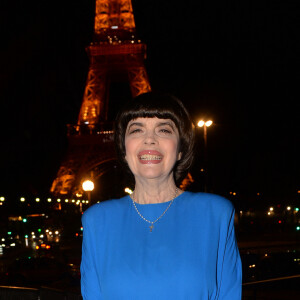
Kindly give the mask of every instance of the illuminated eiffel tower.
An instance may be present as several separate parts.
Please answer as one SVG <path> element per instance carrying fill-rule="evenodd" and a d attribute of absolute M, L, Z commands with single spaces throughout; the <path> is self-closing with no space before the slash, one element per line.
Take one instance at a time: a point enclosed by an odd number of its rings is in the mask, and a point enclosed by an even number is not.
<path fill-rule="evenodd" d="M 77 123 L 76 125 L 68 125 L 68 151 L 59 169 L 51 188 L 51 193 L 58 195 L 72 196 L 81 191 L 81 183 L 85 178 L 96 179 L 103 175 L 113 166 L 109 164 L 115 160 L 112 126 L 108 121 L 109 87 L 116 78 L 129 83 L 132 97 L 151 90 L 144 62 L 146 55 L 146 45 L 135 38 L 135 23 L 131 0 L 96 0 L 96 7 L 94 29 L 94 41 L 87 48 L 90 64 L 83 99 Z"/>

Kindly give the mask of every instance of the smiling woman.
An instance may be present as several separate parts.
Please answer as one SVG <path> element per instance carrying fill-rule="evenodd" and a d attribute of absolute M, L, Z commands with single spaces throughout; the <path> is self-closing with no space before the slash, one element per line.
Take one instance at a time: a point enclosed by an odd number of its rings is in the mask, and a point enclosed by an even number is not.
<path fill-rule="evenodd" d="M 166 188 L 172 184 L 174 189 L 175 184 L 168 183 L 168 179 L 174 180 L 172 175 L 171 178 L 169 175 L 175 164 L 180 159 L 179 146 L 179 134 L 173 122 L 169 119 L 159 119 L 155 117 L 153 118 L 138 118 L 129 122 L 125 136 L 125 144 L 126 152 L 125 159 L 129 167 L 135 178 L 135 193 L 139 190 L 139 185 L 146 184 L 145 179 L 154 179 L 146 182 L 157 185 L 150 188 L 157 189 L 159 185 L 162 189 L 165 183 L 167 184 Z"/>
<path fill-rule="evenodd" d="M 137 97 L 125 105 L 116 120 L 115 139 L 118 156 L 135 179 L 135 189 L 131 195 L 94 205 L 85 212 L 82 219 L 84 229 L 82 250 L 81 277 L 82 296 L 85 300 L 96 299 L 179 299 L 208 299 L 231 300 L 241 299 L 241 263 L 234 232 L 234 208 L 228 200 L 213 194 L 183 192 L 177 187 L 186 175 L 192 163 L 194 146 L 194 129 L 188 113 L 181 102 L 173 96 L 151 92 Z"/>
<path fill-rule="evenodd" d="M 159 119 L 157 130 L 160 130 L 160 136 L 168 136 L 168 131 L 170 131 L 171 136 L 178 134 L 178 151 L 182 156 L 179 161 L 175 164 L 173 171 L 175 182 L 178 186 L 186 176 L 193 162 L 194 154 L 194 128 L 187 111 L 181 102 L 173 96 L 164 94 L 151 92 L 139 96 L 133 101 L 127 103 L 127 104 L 119 114 L 116 123 L 115 134 L 116 150 L 120 161 L 124 163 L 128 167 L 126 159 L 125 139 L 128 137 L 128 130 L 134 125 L 139 126 L 138 130 L 142 130 L 142 124 L 138 124 L 138 118 L 146 119 L 150 120 L 155 119 Z"/>

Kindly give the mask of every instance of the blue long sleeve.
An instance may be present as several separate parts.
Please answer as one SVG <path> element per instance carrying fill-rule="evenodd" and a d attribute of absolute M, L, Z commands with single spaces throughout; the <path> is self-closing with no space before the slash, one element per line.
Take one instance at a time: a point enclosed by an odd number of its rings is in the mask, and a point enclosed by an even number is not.
<path fill-rule="evenodd" d="M 226 241 L 224 249 L 224 253 L 220 253 L 221 258 L 218 264 L 219 268 L 220 283 L 218 299 L 227 300 L 240 300 L 241 296 L 242 288 L 241 290 L 242 275 L 241 262 L 239 253 L 236 241 L 234 229 L 234 210 L 233 210 L 228 224 L 227 229 Z"/>
<path fill-rule="evenodd" d="M 95 256 L 96 254 L 95 249 L 93 246 L 93 226 L 97 226 L 97 224 L 89 224 L 88 221 L 93 221 L 87 219 L 84 214 L 82 218 L 82 223 L 85 231 L 83 236 L 82 251 L 82 258 L 80 270 L 81 272 L 81 292 L 84 299 L 88 299 L 90 300 L 95 299 L 99 300 L 103 299 L 101 295 L 100 281 L 96 279 L 98 277 L 98 273 L 96 269 Z"/>

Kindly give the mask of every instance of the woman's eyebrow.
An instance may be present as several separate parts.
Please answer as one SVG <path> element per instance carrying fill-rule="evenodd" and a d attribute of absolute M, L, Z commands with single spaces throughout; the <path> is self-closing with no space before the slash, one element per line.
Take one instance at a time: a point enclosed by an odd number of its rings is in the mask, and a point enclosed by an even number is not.
<path fill-rule="evenodd" d="M 159 126 L 163 126 L 167 125 L 170 126 L 174 131 L 174 124 L 171 122 L 167 121 L 165 122 L 161 122 L 157 125 Z"/>
<path fill-rule="evenodd" d="M 140 122 L 133 122 L 128 125 L 128 130 L 133 126 L 137 126 L 141 127 L 144 125 Z"/>

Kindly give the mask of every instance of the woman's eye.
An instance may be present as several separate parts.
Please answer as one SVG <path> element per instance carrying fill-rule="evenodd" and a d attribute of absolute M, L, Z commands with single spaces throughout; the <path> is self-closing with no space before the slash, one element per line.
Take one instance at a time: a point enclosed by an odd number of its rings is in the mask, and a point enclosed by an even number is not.
<path fill-rule="evenodd" d="M 129 132 L 129 134 L 132 134 L 141 132 L 141 129 L 137 128 L 138 129 L 134 129 Z"/>
<path fill-rule="evenodd" d="M 168 134 L 171 134 L 173 132 L 171 130 L 164 128 L 160 129 L 160 132 Z"/>

